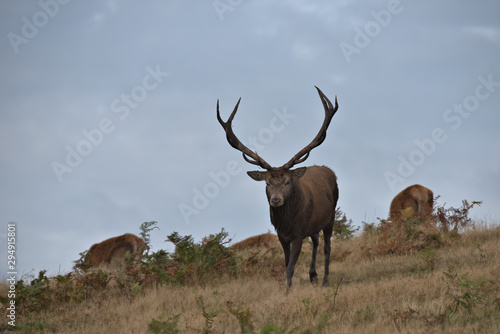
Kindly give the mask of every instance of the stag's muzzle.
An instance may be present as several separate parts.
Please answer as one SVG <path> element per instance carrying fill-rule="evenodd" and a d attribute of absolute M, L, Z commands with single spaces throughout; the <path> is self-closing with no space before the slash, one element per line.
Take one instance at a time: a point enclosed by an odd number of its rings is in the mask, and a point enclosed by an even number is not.
<path fill-rule="evenodd" d="M 283 201 L 282 199 L 278 197 L 273 197 L 275 198 L 271 198 L 270 203 L 270 205 L 274 207 L 278 207 L 282 205 L 283 205 Z"/>

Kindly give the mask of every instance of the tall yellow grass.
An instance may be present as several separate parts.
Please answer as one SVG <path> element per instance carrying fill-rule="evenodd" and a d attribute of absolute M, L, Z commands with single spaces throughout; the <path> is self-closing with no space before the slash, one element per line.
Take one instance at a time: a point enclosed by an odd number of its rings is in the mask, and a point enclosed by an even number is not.
<path fill-rule="evenodd" d="M 291 292 L 286 294 L 281 251 L 279 247 L 254 258 L 262 261 L 242 271 L 238 278 L 221 278 L 203 286 L 166 285 L 145 289 L 137 296 L 121 295 L 110 290 L 82 302 L 62 304 L 49 312 L 43 311 L 18 317 L 18 329 L 22 333 L 147 333 L 153 319 L 166 322 L 177 322 L 175 327 L 182 333 L 241 333 L 242 323 L 234 313 L 247 314 L 246 324 L 248 332 L 260 333 L 264 327 L 272 333 L 500 333 L 500 227 L 484 226 L 463 233 L 450 244 L 434 250 L 416 252 L 412 254 L 377 256 L 366 251 L 367 241 L 360 237 L 344 241 L 335 241 L 332 252 L 333 258 L 330 268 L 333 272 L 332 287 L 313 286 L 308 282 L 309 248 L 306 243 L 297 265 Z M 472 296 L 470 308 L 463 305 L 452 311 L 455 300 L 467 301 L 468 295 Z M 203 314 L 200 300 L 207 314 L 213 313 L 211 324 Z M 453 278 L 447 278 L 445 273 L 454 274 Z M 273 275 L 272 270 L 283 274 Z M 322 267 L 317 269 L 321 277 Z M 278 265 L 278 270 L 269 266 Z"/>

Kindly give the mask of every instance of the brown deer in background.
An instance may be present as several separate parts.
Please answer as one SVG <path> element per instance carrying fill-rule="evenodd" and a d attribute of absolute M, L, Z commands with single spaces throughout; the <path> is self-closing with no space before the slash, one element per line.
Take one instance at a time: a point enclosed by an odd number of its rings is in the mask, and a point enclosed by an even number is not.
<path fill-rule="evenodd" d="M 309 273 L 310 281 L 314 283 L 318 280 L 315 267 L 316 257 L 319 240 L 319 232 L 323 230 L 324 238 L 325 270 L 323 285 L 328 285 L 328 279 L 331 244 L 331 238 L 335 216 L 335 210 L 339 195 L 336 176 L 332 170 L 324 166 L 303 167 L 291 170 L 294 165 L 304 162 L 308 157 L 311 150 L 321 144 L 326 139 L 326 132 L 331 120 L 338 108 L 337 100 L 335 97 L 335 108 L 320 89 L 316 87 L 324 107 L 325 117 L 322 127 L 312 142 L 300 151 L 289 161 L 280 167 L 272 167 L 257 154 L 241 143 L 232 130 L 232 122 L 242 98 L 240 98 L 226 123 L 220 118 L 219 101 L 217 101 L 217 119 L 224 129 L 226 133 L 227 140 L 232 147 L 242 152 L 244 158 L 248 163 L 260 166 L 267 171 L 253 171 L 247 172 L 252 179 L 266 182 L 266 192 L 270 208 L 271 221 L 275 228 L 284 251 L 287 280 L 287 293 L 291 287 L 294 268 L 299 256 L 304 238 L 310 237 L 313 245 L 312 258 Z"/>
<path fill-rule="evenodd" d="M 279 237 L 274 234 L 270 233 L 262 234 L 250 237 L 232 245 L 230 247 L 235 250 L 240 251 L 253 248 L 271 248 L 275 244 L 279 243 Z"/>
<path fill-rule="evenodd" d="M 411 208 L 415 214 L 422 215 L 426 217 L 432 213 L 433 207 L 433 193 L 429 188 L 416 184 L 408 187 L 395 196 L 390 205 L 390 220 L 395 221 L 401 219 L 402 211 L 408 208 Z"/>
<path fill-rule="evenodd" d="M 86 256 L 85 261 L 95 266 L 107 265 L 111 264 L 112 260 L 123 260 L 127 251 L 129 251 L 132 255 L 136 253 L 145 246 L 144 240 L 133 234 L 126 233 L 126 234 L 116 237 L 110 238 L 99 243 L 92 245 Z"/>

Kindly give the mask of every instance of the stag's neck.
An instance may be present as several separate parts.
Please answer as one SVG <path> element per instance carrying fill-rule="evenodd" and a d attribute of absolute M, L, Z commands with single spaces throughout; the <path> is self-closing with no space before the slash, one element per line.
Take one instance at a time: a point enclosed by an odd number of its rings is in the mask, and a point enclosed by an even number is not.
<path fill-rule="evenodd" d="M 270 206 L 271 221 L 278 234 L 286 238 L 289 236 L 291 239 L 295 233 L 294 225 L 301 220 L 301 216 L 304 212 L 304 207 L 306 204 L 304 198 L 304 193 L 298 184 L 294 187 L 294 191 L 290 197 L 291 198 L 286 199 L 283 205 L 279 207 L 274 207 Z"/>

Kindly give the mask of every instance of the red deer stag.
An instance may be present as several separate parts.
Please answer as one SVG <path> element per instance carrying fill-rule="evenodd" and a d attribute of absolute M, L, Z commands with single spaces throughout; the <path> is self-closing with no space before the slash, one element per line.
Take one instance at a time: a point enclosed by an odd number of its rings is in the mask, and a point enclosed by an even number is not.
<path fill-rule="evenodd" d="M 287 278 L 287 293 L 290 289 L 295 266 L 301 250 L 303 239 L 310 236 L 313 244 L 312 259 L 309 272 L 310 281 L 314 283 L 318 280 L 315 267 L 316 257 L 319 240 L 319 232 L 323 229 L 324 237 L 325 269 L 323 284 L 328 285 L 329 264 L 332 232 L 338 195 L 337 178 L 332 170 L 324 166 L 303 167 L 291 170 L 294 165 L 304 162 L 308 157 L 311 150 L 321 144 L 326 139 L 326 131 L 332 119 L 338 108 L 337 100 L 335 97 L 335 107 L 317 86 L 316 88 L 324 106 L 325 117 L 322 127 L 312 142 L 300 151 L 289 161 L 280 167 L 272 167 L 257 154 L 241 143 L 232 130 L 232 122 L 242 98 L 240 98 L 226 123 L 221 119 L 219 111 L 219 101 L 217 101 L 217 117 L 219 122 L 225 130 L 227 139 L 230 145 L 243 153 L 243 158 L 249 163 L 259 166 L 268 171 L 251 171 L 246 173 L 255 181 L 266 181 L 266 192 L 270 208 L 271 221 L 276 230 L 284 252 Z"/>
<path fill-rule="evenodd" d="M 431 214 L 433 209 L 433 193 L 429 188 L 416 184 L 408 187 L 395 196 L 390 205 L 390 217 L 393 222 L 402 218 L 402 211 L 408 208 L 411 208 L 415 214 L 427 216 Z"/>
<path fill-rule="evenodd" d="M 121 236 L 110 238 L 99 243 L 92 245 L 86 256 L 86 261 L 94 266 L 109 265 L 114 260 L 119 260 L 124 258 L 126 252 L 128 251 L 133 254 L 136 253 L 145 246 L 144 240 L 133 234 L 127 233 Z"/>

